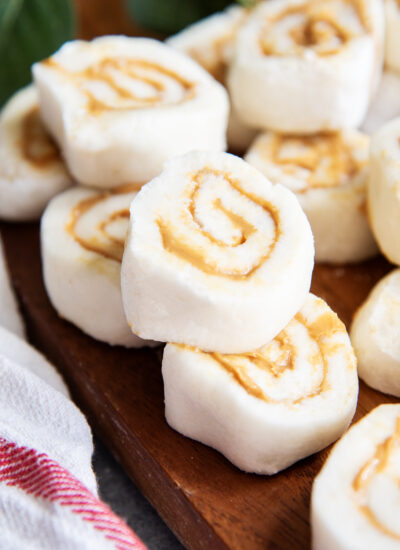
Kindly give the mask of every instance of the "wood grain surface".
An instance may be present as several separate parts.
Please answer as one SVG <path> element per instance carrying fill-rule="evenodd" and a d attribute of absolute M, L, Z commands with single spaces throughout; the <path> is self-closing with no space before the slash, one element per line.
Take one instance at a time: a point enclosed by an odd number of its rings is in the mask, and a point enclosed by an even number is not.
<path fill-rule="evenodd" d="M 85 335 L 69 323 L 59 318 L 49 302 L 42 283 L 38 229 L 36 224 L 1 224 L 1 229 L 12 276 L 32 340 L 59 368 L 71 388 L 75 399 L 88 417 L 91 424 L 109 447 L 130 476 L 187 548 L 195 550 L 218 549 L 225 550 L 310 549 L 309 506 L 311 485 L 327 454 L 326 450 L 300 462 L 289 469 L 273 477 L 251 475 L 240 472 L 216 451 L 179 435 L 169 428 L 164 419 L 163 391 L 160 367 L 162 349 L 129 350 L 100 343 Z M 312 290 L 325 299 L 348 325 L 353 313 L 366 296 L 373 284 L 391 268 L 382 258 L 352 267 L 319 266 L 315 268 Z M 395 400 L 361 385 L 356 419 L 380 403 Z"/>

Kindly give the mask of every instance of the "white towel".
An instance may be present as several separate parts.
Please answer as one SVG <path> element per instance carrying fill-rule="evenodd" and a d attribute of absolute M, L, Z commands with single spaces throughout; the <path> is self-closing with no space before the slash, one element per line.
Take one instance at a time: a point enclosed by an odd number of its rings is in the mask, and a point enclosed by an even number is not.
<path fill-rule="evenodd" d="M 145 546 L 122 520 L 112 513 L 109 507 L 98 499 L 96 481 L 91 466 L 93 447 L 91 432 L 85 418 L 68 397 L 68 391 L 55 369 L 35 350 L 20 338 L 0 326 L 0 527 L 1 539 L 0 546 L 2 550 L 19 550 L 27 548 L 31 550 L 74 550 L 78 549 L 115 550 L 144 550 Z M 0 248 L 0 324 L 22 329 L 22 322 L 17 313 L 5 266 L 4 258 Z"/>

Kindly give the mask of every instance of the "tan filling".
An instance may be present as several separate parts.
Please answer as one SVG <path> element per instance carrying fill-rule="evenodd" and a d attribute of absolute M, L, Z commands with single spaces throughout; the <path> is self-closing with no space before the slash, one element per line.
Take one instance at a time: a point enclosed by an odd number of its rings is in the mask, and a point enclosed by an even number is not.
<path fill-rule="evenodd" d="M 164 249 L 175 256 L 192 265 L 207 274 L 227 277 L 233 279 L 247 279 L 257 271 L 270 256 L 280 236 L 280 220 L 278 210 L 269 202 L 244 190 L 239 181 L 231 177 L 229 173 L 208 168 L 204 168 L 191 176 L 191 185 L 187 194 L 187 213 L 189 220 L 195 222 L 197 230 L 212 243 L 222 248 L 229 246 L 239 246 L 245 243 L 252 234 L 258 229 L 245 219 L 224 207 L 220 201 L 216 199 L 214 206 L 223 212 L 240 232 L 240 236 L 234 244 L 229 245 L 217 239 L 203 228 L 195 213 L 195 207 L 196 197 L 206 176 L 211 174 L 217 177 L 222 177 L 238 192 L 263 208 L 273 220 L 275 231 L 274 239 L 268 245 L 265 252 L 256 263 L 241 270 L 223 270 L 207 256 L 207 252 L 193 245 L 184 233 L 178 234 L 172 224 L 160 218 L 157 221 L 161 236 Z"/>
<path fill-rule="evenodd" d="M 248 12 L 244 11 L 242 16 L 233 24 L 231 29 L 213 41 L 210 45 L 198 47 L 195 46 L 188 49 L 186 53 L 200 64 L 217 80 L 225 86 L 226 76 L 229 65 L 229 61 L 226 54 L 226 49 L 232 45 L 241 26 L 247 18 Z"/>
<path fill-rule="evenodd" d="M 138 190 L 138 185 L 125 185 L 115 189 L 100 193 L 81 201 L 72 208 L 69 219 L 66 226 L 66 230 L 80 246 L 87 250 L 98 254 L 106 258 L 121 262 L 124 250 L 125 243 L 125 239 L 120 239 L 116 237 L 109 232 L 109 225 L 121 219 L 129 219 L 130 215 L 129 209 L 122 209 L 113 212 L 97 224 L 96 229 L 104 238 L 103 242 L 93 239 L 88 239 L 83 237 L 78 234 L 76 229 L 79 221 L 90 209 L 114 195 L 128 194 Z"/>
<path fill-rule="evenodd" d="M 284 173 L 295 176 L 299 168 L 305 169 L 309 172 L 306 179 L 307 186 L 298 192 L 304 192 L 311 188 L 321 188 L 337 186 L 355 177 L 365 167 L 367 160 L 361 161 L 354 156 L 352 146 L 344 141 L 341 133 L 324 133 L 313 136 L 292 136 L 276 134 L 272 137 L 267 146 L 263 146 L 261 154 L 270 161 L 281 167 Z M 299 152 L 291 154 L 284 150 L 290 145 Z"/>
<path fill-rule="evenodd" d="M 259 40 L 260 49 L 264 55 L 286 55 L 290 53 L 300 53 L 304 48 L 313 49 L 319 56 L 327 56 L 337 54 L 341 48 L 356 36 L 354 32 L 347 28 L 339 22 L 330 8 L 333 3 L 339 0 L 310 0 L 298 6 L 290 6 L 268 19 Z M 290 29 L 289 34 L 294 44 L 294 52 L 279 52 L 269 35 L 270 28 L 292 16 L 301 16 L 301 21 Z M 351 5 L 358 20 L 365 33 L 372 33 L 371 22 L 365 7 L 365 0 L 342 0 L 342 3 Z"/>
<path fill-rule="evenodd" d="M 77 72 L 69 72 L 50 57 L 42 63 L 59 71 L 65 76 L 75 82 L 87 96 L 87 107 L 89 112 L 95 114 L 108 110 L 122 110 L 139 109 L 167 105 L 176 105 L 194 97 L 196 84 L 186 79 L 177 73 L 157 63 L 141 59 L 121 58 L 105 58 L 81 71 Z M 91 91 L 86 86 L 89 81 L 96 81 L 106 85 L 115 93 L 116 101 L 111 102 L 101 100 Z M 147 85 L 149 93 L 145 96 L 135 94 L 131 89 L 117 83 L 118 74 Z M 177 101 L 168 101 L 166 97 L 168 79 L 180 86 L 182 97 Z M 122 104 L 117 104 L 118 100 Z"/>
<path fill-rule="evenodd" d="M 353 481 L 352 487 L 355 492 L 359 494 L 366 490 L 375 475 L 384 472 L 387 466 L 392 452 L 400 446 L 400 415 L 396 422 L 396 427 L 394 433 L 377 446 L 375 454 L 360 470 L 355 477 Z M 372 524 L 379 531 L 388 536 L 400 541 L 400 536 L 383 525 L 375 515 L 368 505 L 360 505 L 359 508 L 362 513 Z"/>
<path fill-rule="evenodd" d="M 45 129 L 41 121 L 38 107 L 35 107 L 28 111 L 25 115 L 21 122 L 21 134 L 19 142 L 20 148 L 23 158 L 37 168 L 44 168 L 50 164 L 60 159 L 60 153 L 57 147 Z"/>
<path fill-rule="evenodd" d="M 204 56 L 201 49 L 194 47 L 189 49 L 186 53 L 197 62 L 218 81 L 222 84 L 225 84 L 228 66 L 229 66 L 224 54 L 224 50 L 236 34 L 232 32 L 221 37 L 212 43 L 212 49 L 213 51 L 212 56 L 213 60 L 211 61 L 208 57 Z"/>
<path fill-rule="evenodd" d="M 214 352 L 205 353 L 197 349 L 182 345 L 180 347 L 190 349 L 213 358 L 223 369 L 227 371 L 248 394 L 269 403 L 287 403 L 296 404 L 319 395 L 330 388 L 327 380 L 328 370 L 327 357 L 336 351 L 335 346 L 329 343 L 330 338 L 336 333 L 345 331 L 345 327 L 334 312 L 328 311 L 310 324 L 300 313 L 296 315 L 295 320 L 300 323 L 307 329 L 310 338 L 318 344 L 318 352 L 308 358 L 314 366 L 323 365 L 323 374 L 319 384 L 305 395 L 297 399 L 283 399 L 277 400 L 270 398 L 250 376 L 243 359 L 250 361 L 259 369 L 268 371 L 277 379 L 288 370 L 294 370 L 297 354 L 296 349 L 285 329 L 270 343 L 255 351 L 243 354 L 222 354 Z M 272 347 L 280 346 L 278 353 L 272 360 L 271 355 Z"/>

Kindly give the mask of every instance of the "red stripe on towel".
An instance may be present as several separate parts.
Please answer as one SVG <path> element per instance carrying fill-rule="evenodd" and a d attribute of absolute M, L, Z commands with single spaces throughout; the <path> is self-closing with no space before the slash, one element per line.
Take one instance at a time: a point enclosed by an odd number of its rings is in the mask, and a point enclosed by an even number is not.
<path fill-rule="evenodd" d="M 108 506 L 96 498 L 81 482 L 55 461 L 51 459 L 44 453 L 39 453 L 35 450 L 24 447 L 20 447 L 13 443 L 7 442 L 4 438 L 0 438 L 0 483 L 5 483 L 10 486 L 15 486 L 36 497 L 45 499 L 65 507 L 91 525 L 104 536 L 115 544 L 116 550 L 146 550 L 145 546 L 133 532 L 119 517 L 114 514 Z"/>

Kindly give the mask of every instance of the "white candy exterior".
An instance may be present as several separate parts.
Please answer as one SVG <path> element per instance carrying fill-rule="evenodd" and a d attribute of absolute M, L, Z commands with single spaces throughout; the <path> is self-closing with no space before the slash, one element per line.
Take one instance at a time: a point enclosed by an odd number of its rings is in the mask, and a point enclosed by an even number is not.
<path fill-rule="evenodd" d="M 311 506 L 312 550 L 398 550 L 400 533 L 398 519 L 400 511 L 399 506 L 399 496 L 400 458 L 399 454 L 400 426 L 400 405 L 380 405 L 352 427 L 334 447 L 320 473 L 314 481 Z"/>
<path fill-rule="evenodd" d="M 396 269 L 380 281 L 374 288 L 365 302 L 357 312 L 353 321 L 351 332 L 351 338 L 358 361 L 358 374 L 370 386 L 380 391 L 400 397 L 400 269 Z"/>
<path fill-rule="evenodd" d="M 383 55 L 383 40 L 384 18 L 381 0 L 364 0 L 363 5 L 371 30 L 367 32 L 358 20 L 356 13 L 349 15 L 349 4 L 343 0 L 332 2 L 301 0 L 273 0 L 260 3 L 239 31 L 233 60 L 228 78 L 228 85 L 234 108 L 246 125 L 283 132 L 308 133 L 345 128 L 358 127 L 364 119 L 372 95 L 379 81 Z M 311 5 L 315 11 L 320 10 L 322 19 L 321 36 L 325 38 L 324 25 L 328 36 L 331 28 L 323 21 L 328 9 L 337 7 L 341 9 L 341 20 L 336 21 L 345 28 L 355 30 L 355 36 L 343 45 L 332 42 L 338 49 L 333 54 L 320 55 L 310 47 L 298 46 L 289 32 L 298 23 L 302 24 L 303 20 L 288 16 L 279 28 L 274 21 L 264 35 L 271 38 L 272 52 L 266 55 L 259 41 L 269 18 L 299 6 L 307 8 Z M 315 32 L 318 37 L 319 26 L 315 26 Z"/>
<path fill-rule="evenodd" d="M 366 215 L 366 192 L 368 175 L 369 141 L 367 136 L 354 130 L 346 130 L 335 135 L 295 136 L 283 135 L 270 132 L 264 133 L 257 138 L 245 156 L 245 160 L 257 168 L 274 183 L 281 183 L 295 193 L 310 223 L 315 243 L 315 262 L 342 263 L 350 263 L 362 261 L 377 254 L 378 249 L 369 227 Z M 276 142 L 279 144 L 277 159 L 274 154 Z M 307 169 L 306 165 L 311 157 L 312 162 Z M 311 183 L 318 178 L 317 183 Z"/>
<path fill-rule="evenodd" d="M 166 43 L 188 55 L 198 62 L 225 86 L 226 74 L 232 58 L 237 31 L 247 18 L 247 11 L 242 8 L 235 6 L 212 15 L 188 27 L 176 35 L 169 38 Z M 243 123 L 231 105 L 231 110 L 228 124 L 227 133 L 228 144 L 230 149 L 237 152 L 244 152 L 249 146 L 257 132 Z"/>
<path fill-rule="evenodd" d="M 131 207 L 131 222 L 123 260 L 121 276 L 123 300 L 126 315 L 133 331 L 142 337 L 168 342 L 182 343 L 224 353 L 238 353 L 257 348 L 277 334 L 301 307 L 308 294 L 314 255 L 312 234 L 305 215 L 293 194 L 282 186 L 273 185 L 256 170 L 236 156 L 222 153 L 194 152 L 169 161 L 161 175 L 142 188 Z"/>
<path fill-rule="evenodd" d="M 39 109 L 37 92 L 34 86 L 30 85 L 16 93 L 3 108 L 0 117 L 0 219 L 11 221 L 27 221 L 39 219 L 40 215 L 51 198 L 73 184 L 72 178 L 68 173 L 62 160 L 58 155 L 55 145 L 49 143 L 46 133 L 39 118 Z M 32 152 L 32 161 L 24 151 L 24 142 L 28 152 Z M 26 135 L 29 130 L 33 135 Z"/>
<path fill-rule="evenodd" d="M 185 53 L 197 61 L 209 72 L 216 78 L 224 80 L 224 73 L 232 58 L 235 39 L 237 32 L 246 19 L 247 15 L 246 10 L 238 6 L 234 6 L 203 19 L 189 26 L 182 31 L 166 40 L 167 44 Z"/>
<path fill-rule="evenodd" d="M 15 296 L 12 288 L 8 270 L 4 253 L 2 241 L 0 235 L 0 326 L 4 327 L 16 334 L 21 338 L 25 338 L 25 330 L 23 321 L 19 311 Z"/>
<path fill-rule="evenodd" d="M 38 88 L 43 119 L 50 131 L 62 148 L 68 167 L 79 182 L 92 186 L 109 188 L 131 183 L 144 183 L 159 173 L 165 160 L 194 149 L 203 148 L 220 151 L 226 148 L 226 130 L 229 106 L 227 92 L 207 72 L 185 55 L 155 40 L 117 36 L 110 36 L 95 39 L 91 42 L 75 41 L 66 44 L 48 60 L 33 66 L 33 75 Z"/>
<path fill-rule="evenodd" d="M 371 135 L 380 129 L 383 125 L 400 116 L 400 74 L 393 71 L 385 70 L 382 75 L 381 82 L 370 106 L 366 117 L 361 127 L 361 131 Z"/>
<path fill-rule="evenodd" d="M 386 24 L 386 42 L 385 61 L 387 68 L 400 72 L 400 7 L 397 0 L 384 0 Z"/>
<path fill-rule="evenodd" d="M 370 174 L 368 185 L 368 213 L 372 231 L 383 254 L 393 263 L 400 265 L 400 176 L 400 118 L 396 118 L 381 128 L 371 139 Z"/>
<path fill-rule="evenodd" d="M 352 419 L 357 402 L 358 384 L 355 360 L 345 327 L 323 301 L 310 294 L 299 314 L 274 341 L 264 347 L 267 351 L 258 350 L 239 356 L 206 353 L 194 348 L 170 344 L 165 347 L 162 368 L 164 382 L 166 418 L 171 427 L 183 434 L 217 449 L 240 469 L 261 474 L 273 474 L 328 445 L 342 434 Z M 318 325 L 319 319 L 324 319 L 315 337 L 312 327 Z M 256 367 L 260 357 L 266 357 L 266 366 Z M 254 395 L 255 386 L 264 393 L 265 398 Z M 321 353 L 318 361 L 310 360 L 319 349 Z M 240 378 L 249 383 L 250 391 L 239 382 Z M 231 365 L 227 370 L 224 366 L 224 361 Z M 240 366 L 234 373 L 235 362 Z M 322 375 L 326 367 L 326 379 Z M 285 351 L 285 344 L 291 351 Z"/>
<path fill-rule="evenodd" d="M 127 323 L 123 310 L 120 285 L 120 258 L 109 257 L 89 248 L 93 245 L 103 247 L 106 253 L 111 243 L 101 235 L 98 226 L 102 221 L 112 218 L 113 213 L 122 210 L 127 210 L 136 192 L 109 195 L 92 189 L 77 187 L 60 195 L 51 201 L 42 218 L 41 229 L 41 248 L 45 286 L 51 302 L 60 315 L 73 323 L 90 336 L 113 345 L 122 345 L 128 347 L 141 347 L 149 344 L 132 333 Z M 85 237 L 86 247 L 76 240 L 68 229 L 74 210 L 82 201 L 104 197 L 98 204 L 84 213 L 76 225 L 76 234 Z M 118 237 L 115 229 L 114 236 Z"/>

